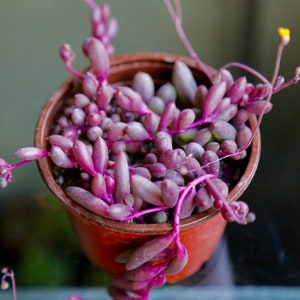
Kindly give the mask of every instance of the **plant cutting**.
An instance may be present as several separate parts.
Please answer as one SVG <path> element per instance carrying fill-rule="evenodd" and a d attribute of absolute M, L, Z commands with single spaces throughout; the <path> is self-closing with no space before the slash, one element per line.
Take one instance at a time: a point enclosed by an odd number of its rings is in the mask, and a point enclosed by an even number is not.
<path fill-rule="evenodd" d="M 289 43 L 290 31 L 284 28 L 278 29 L 280 40 L 273 76 L 270 81 L 253 69 L 240 63 L 230 63 L 217 70 L 205 65 L 194 52 L 182 29 L 182 17 L 180 1 L 164 1 L 180 38 L 190 54 L 190 59 L 170 54 L 152 53 L 113 57 L 114 49 L 110 41 L 117 35 L 118 21 L 111 16 L 108 4 L 98 5 L 92 0 L 85 0 L 91 10 L 92 36 L 83 43 L 83 51 L 89 60 L 90 67 L 80 72 L 73 68 L 74 52 L 67 43 L 60 48 L 60 55 L 66 67 L 73 75 L 48 101 L 38 121 L 35 138 L 36 146 L 19 149 L 15 154 L 22 160 L 12 165 L 0 158 L 0 185 L 3 189 L 12 179 L 13 170 L 36 159 L 42 175 L 50 189 L 65 206 L 81 244 L 90 260 L 113 276 L 108 291 L 113 299 L 148 299 L 151 289 L 167 282 L 175 282 L 197 271 L 214 250 L 225 226 L 225 221 L 246 224 L 254 221 L 255 217 L 244 201 L 237 201 L 252 179 L 258 163 L 260 149 L 259 128 L 264 114 L 272 109 L 271 98 L 273 94 L 299 81 L 299 67 L 292 79 L 286 82 L 278 73 L 282 50 Z M 189 238 L 195 243 L 196 250 L 209 246 L 202 258 L 188 243 Z M 234 79 L 229 68 L 238 68 L 246 73 L 242 76 Z M 260 83 L 248 82 L 247 74 L 254 75 Z M 202 240 L 203 236 L 215 237 L 214 241 Z M 205 231 L 201 234 L 195 231 L 199 226 Z M 194 256 L 199 256 L 196 264 L 192 260 Z M 129 73 L 124 71 L 126 66 L 131 68 Z M 207 224 L 214 225 L 209 230 Z"/>

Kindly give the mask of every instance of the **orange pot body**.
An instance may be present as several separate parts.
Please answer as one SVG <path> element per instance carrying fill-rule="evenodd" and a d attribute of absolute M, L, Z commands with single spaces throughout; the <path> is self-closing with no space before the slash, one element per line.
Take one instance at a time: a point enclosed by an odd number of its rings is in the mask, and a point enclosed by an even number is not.
<path fill-rule="evenodd" d="M 148 240 L 172 231 L 172 223 L 158 224 L 131 224 L 111 220 L 101 217 L 79 205 L 67 197 L 53 177 L 50 159 L 40 159 L 38 164 L 42 177 L 53 194 L 62 202 L 66 209 L 75 232 L 83 250 L 90 261 L 97 266 L 113 276 L 121 276 L 126 271 L 123 264 L 116 262 L 115 258 L 122 252 L 142 244 Z M 226 224 L 219 212 L 212 209 L 195 216 L 190 217 L 181 221 L 180 230 L 180 238 L 187 250 L 189 258 L 187 265 L 180 273 L 167 277 L 168 282 L 172 283 L 183 279 L 195 273 L 210 258 L 217 246 L 223 234 Z M 209 83 L 206 77 L 191 59 L 175 55 L 162 53 L 133 53 L 112 58 L 109 82 L 115 84 L 125 84 L 130 83 L 135 73 L 141 71 L 149 73 L 154 79 L 157 85 L 170 81 L 173 64 L 175 60 L 182 60 L 189 66 L 199 83 Z M 36 147 L 48 149 L 46 137 L 51 134 L 51 124 L 57 113 L 63 104 L 64 100 L 78 92 L 78 80 L 71 78 L 60 86 L 49 99 L 41 113 L 36 129 L 35 140 Z M 258 132 L 253 141 L 249 155 L 248 163 L 240 180 L 231 191 L 228 197 L 228 201 L 234 201 L 238 199 L 250 183 L 256 171 L 260 155 L 260 137 Z M 256 125 L 256 118 L 252 115 L 249 122 L 252 127 Z"/>

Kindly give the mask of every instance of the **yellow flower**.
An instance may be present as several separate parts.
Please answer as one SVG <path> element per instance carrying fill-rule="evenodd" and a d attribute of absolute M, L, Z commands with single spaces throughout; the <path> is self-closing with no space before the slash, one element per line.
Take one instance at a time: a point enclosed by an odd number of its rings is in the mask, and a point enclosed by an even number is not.
<path fill-rule="evenodd" d="M 279 27 L 278 29 L 278 33 L 284 46 L 288 44 L 290 40 L 290 30 L 289 28 Z"/>

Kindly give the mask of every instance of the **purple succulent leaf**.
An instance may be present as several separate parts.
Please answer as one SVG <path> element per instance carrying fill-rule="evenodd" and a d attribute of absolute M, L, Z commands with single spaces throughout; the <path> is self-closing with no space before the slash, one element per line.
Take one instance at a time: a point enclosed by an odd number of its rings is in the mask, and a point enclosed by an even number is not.
<path fill-rule="evenodd" d="M 162 198 L 165 205 L 171 208 L 173 208 L 176 204 L 178 200 L 179 196 L 179 189 L 176 183 L 173 181 L 169 179 L 165 179 L 161 182 L 160 186 Z"/>
<path fill-rule="evenodd" d="M 96 196 L 106 201 L 107 197 L 107 191 L 106 186 L 105 179 L 103 175 L 99 173 L 98 173 L 92 178 L 91 185 L 91 190 L 95 196 Z"/>
<path fill-rule="evenodd" d="M 159 253 L 166 249 L 170 245 L 174 238 L 174 234 L 173 233 L 165 235 L 161 236 L 160 236 L 143 243 L 143 244 L 135 249 L 135 250 L 128 259 L 128 260 L 125 266 L 127 270 L 131 270 L 135 269 L 139 267 L 145 263 L 148 262 Z"/>
<path fill-rule="evenodd" d="M 150 114 L 146 115 L 143 121 L 143 124 L 146 130 L 151 134 L 152 134 L 157 131 L 159 125 L 160 119 L 160 118 L 157 114 L 153 113 L 148 113 Z"/>
<path fill-rule="evenodd" d="M 272 109 L 273 105 L 272 103 L 267 101 L 268 100 L 259 100 L 257 101 L 249 102 L 245 105 L 243 107 L 249 112 L 258 115 L 262 113 L 266 114 L 267 113 Z"/>
<path fill-rule="evenodd" d="M 210 129 L 208 128 L 203 128 L 199 130 L 194 139 L 194 142 L 196 142 L 200 144 L 201 146 L 205 146 L 205 145 L 213 140 L 213 137 Z"/>
<path fill-rule="evenodd" d="M 116 203 L 123 203 L 124 201 L 125 196 L 130 193 L 130 178 L 128 164 L 127 158 L 126 154 L 122 151 L 120 151 L 117 156 L 114 166 L 114 177 L 115 181 L 114 196 Z"/>
<path fill-rule="evenodd" d="M 99 83 L 97 79 L 93 73 L 89 72 L 85 75 L 85 76 L 82 82 L 82 86 L 84 94 L 89 98 L 95 98 L 96 96 L 97 86 L 98 88 Z"/>
<path fill-rule="evenodd" d="M 243 77 L 238 78 L 227 92 L 227 97 L 228 95 L 231 99 L 231 103 L 234 104 L 238 104 L 240 100 L 245 92 L 247 85 L 247 80 L 245 76 L 241 76 Z"/>
<path fill-rule="evenodd" d="M 235 140 L 237 133 L 237 132 L 234 126 L 228 122 L 220 120 L 218 120 L 216 121 L 211 123 L 210 128 L 211 131 L 215 139 L 220 142 L 221 141 L 228 139 L 230 139 Z"/>
<path fill-rule="evenodd" d="M 234 104 L 230 104 L 228 107 L 220 111 L 219 112 L 216 117 L 216 120 L 229 121 L 237 114 L 238 110 L 238 106 Z"/>
<path fill-rule="evenodd" d="M 164 151 L 165 150 L 170 149 L 170 151 L 173 147 L 173 144 L 171 135 L 164 131 L 160 131 L 154 135 L 154 144 L 158 153 L 160 153 Z"/>
<path fill-rule="evenodd" d="M 132 84 L 132 88 L 142 96 L 143 100 L 147 103 L 151 100 L 154 95 L 155 89 L 154 82 L 152 78 L 149 74 L 145 72 L 139 71 L 134 75 Z"/>
<path fill-rule="evenodd" d="M 176 90 L 173 84 L 169 83 L 166 83 L 161 86 L 160 86 L 156 92 L 156 96 L 157 96 L 164 100 L 165 103 L 175 102 L 176 98 Z"/>
<path fill-rule="evenodd" d="M 210 208 L 212 205 L 212 200 L 213 200 L 211 195 L 208 190 L 204 187 L 200 187 L 196 194 L 195 199 L 196 204 L 200 209 L 201 211 Z"/>
<path fill-rule="evenodd" d="M 96 95 L 96 101 L 99 109 L 102 110 L 107 111 L 107 110 L 109 107 L 109 105 L 113 97 L 113 91 L 111 86 L 107 84 L 103 83 L 97 88 Z"/>
<path fill-rule="evenodd" d="M 218 155 L 213 151 L 211 150 L 207 150 L 203 153 L 202 158 L 202 165 L 208 174 L 212 174 L 216 176 L 218 176 L 218 175 L 220 171 L 220 163 Z"/>
<path fill-rule="evenodd" d="M 200 143 L 196 142 L 189 142 L 185 147 L 185 151 L 187 156 L 190 156 L 196 158 L 197 160 L 201 159 L 201 157 L 204 152 L 205 151 L 203 147 Z"/>
<path fill-rule="evenodd" d="M 107 132 L 107 139 L 109 142 L 113 142 L 118 141 L 123 139 L 126 133 L 127 125 L 125 122 L 123 122 L 119 121 L 121 122 L 116 122 L 113 124 L 112 125 Z"/>
<path fill-rule="evenodd" d="M 177 125 L 177 129 L 180 130 L 186 129 L 188 127 L 193 123 L 196 117 L 195 113 L 192 109 L 186 108 L 188 109 L 183 109 L 180 113 L 178 117 Z"/>
<path fill-rule="evenodd" d="M 53 163 L 62 168 L 71 168 L 75 166 L 76 164 L 76 162 L 67 155 L 66 152 L 59 147 L 57 146 L 52 146 L 50 152 L 50 156 Z"/>
<path fill-rule="evenodd" d="M 220 80 L 223 81 L 227 82 L 226 83 L 227 91 L 234 83 L 235 82 L 233 77 L 231 73 L 231 72 L 226 69 L 221 68 L 221 69 L 218 70 L 218 76 L 220 76 Z"/>
<path fill-rule="evenodd" d="M 146 140 L 150 138 L 150 136 L 148 132 L 140 122 L 135 121 L 127 123 L 126 131 L 125 131 L 129 138 L 135 141 L 142 141 Z"/>
<path fill-rule="evenodd" d="M 89 174 L 93 176 L 96 174 L 96 173 L 93 162 L 91 153 L 87 145 L 83 142 L 79 140 L 75 140 L 72 148 L 74 157 L 78 164 L 80 168 L 81 168 Z"/>
<path fill-rule="evenodd" d="M 130 178 L 130 185 L 132 192 L 133 196 L 136 196 L 142 199 L 144 202 L 158 206 L 163 206 L 164 204 L 162 197 L 161 192 L 158 186 L 148 179 L 142 176 L 135 174 L 133 174 Z"/>
<path fill-rule="evenodd" d="M 125 274 L 126 279 L 133 281 L 139 281 L 150 280 L 152 279 L 160 273 L 164 271 L 165 269 L 165 267 L 161 265 L 154 265 L 151 263 L 146 263 L 137 268 L 129 271 Z"/>
<path fill-rule="evenodd" d="M 226 82 L 222 81 L 218 83 L 217 83 L 210 87 L 204 99 L 203 100 L 202 112 L 202 116 L 204 119 L 210 117 L 218 106 L 222 100 L 225 94 L 226 90 Z"/>
<path fill-rule="evenodd" d="M 149 284 L 151 280 L 137 281 L 132 281 L 127 279 L 123 277 L 113 277 L 110 283 L 112 286 L 122 290 L 133 292 L 138 292 L 143 289 Z M 126 299 L 136 299 L 131 297 Z M 121 298 L 122 300 L 124 299 L 122 298 Z M 138 299 L 140 298 L 135 298 Z"/>
<path fill-rule="evenodd" d="M 106 169 L 107 169 L 108 161 L 109 161 L 108 148 L 106 143 L 104 139 L 100 137 L 98 137 L 95 141 L 93 145 L 93 151 L 92 156 L 93 164 L 95 171 L 101 174 L 103 174 Z"/>
<path fill-rule="evenodd" d="M 173 121 L 176 114 L 176 106 L 174 102 L 169 102 L 171 103 L 167 104 L 164 110 L 161 115 L 161 117 L 158 128 L 159 131 L 165 130 Z"/>
<path fill-rule="evenodd" d="M 110 17 L 107 23 L 106 36 L 111 40 L 116 37 L 116 36 L 118 32 L 119 26 L 117 18 L 113 17 Z"/>
<path fill-rule="evenodd" d="M 142 98 L 142 96 L 131 88 L 126 86 L 122 86 L 117 88 L 115 96 L 116 97 L 116 101 L 119 106 L 126 111 L 136 113 L 140 115 L 146 115 L 150 113 L 152 113 L 151 112 Z"/>
<path fill-rule="evenodd" d="M 25 148 L 21 148 L 14 153 L 15 155 L 23 160 L 36 160 L 40 158 L 47 157 L 49 154 L 49 152 L 43 149 L 41 149 L 34 147 L 23 147 Z"/>
<path fill-rule="evenodd" d="M 154 112 L 160 115 L 161 115 L 165 107 L 165 103 L 163 99 L 157 96 L 153 96 L 147 103 L 149 108 Z"/>
<path fill-rule="evenodd" d="M 245 126 L 240 129 L 237 134 L 237 141 L 238 147 L 242 148 L 243 147 L 247 145 L 250 140 L 252 136 L 252 131 L 249 127 L 245 125 Z"/>
<path fill-rule="evenodd" d="M 110 63 L 109 61 L 109 57 L 105 48 L 101 41 L 100 41 L 96 38 L 91 38 L 88 44 L 87 49 L 88 57 L 90 61 L 93 71 L 96 77 L 100 83 L 106 82 L 108 78 L 109 72 Z"/>
<path fill-rule="evenodd" d="M 110 218 L 117 220 L 122 220 L 131 215 L 133 211 L 131 207 L 122 203 L 117 203 L 109 206 L 106 211 Z"/>
<path fill-rule="evenodd" d="M 176 251 L 169 263 L 165 272 L 166 275 L 173 275 L 177 274 L 183 270 L 187 264 L 188 260 L 188 254 L 186 249 L 183 244 L 179 243 L 176 248 Z"/>
<path fill-rule="evenodd" d="M 55 146 L 59 147 L 65 152 L 69 154 L 72 154 L 73 141 L 69 138 L 61 135 L 56 134 L 54 135 L 50 135 L 47 139 L 49 143 L 53 146 Z"/>
<path fill-rule="evenodd" d="M 148 164 L 143 165 L 149 170 L 151 175 L 156 178 L 158 178 L 162 177 L 166 174 L 166 170 L 167 170 L 165 165 L 161 163 L 157 162 L 158 163 Z"/>
<path fill-rule="evenodd" d="M 172 75 L 172 82 L 174 85 L 176 89 L 179 96 L 179 98 L 183 105 L 189 105 L 194 103 L 194 100 L 197 89 L 197 84 L 191 71 L 186 64 L 180 61 L 176 61 L 173 68 Z"/>
<path fill-rule="evenodd" d="M 90 192 L 82 188 L 75 186 L 70 186 L 65 189 L 65 191 L 66 195 L 71 199 L 89 210 L 99 215 L 107 217 L 107 208 L 109 207 L 107 203 L 102 199 L 96 196 Z"/>
<path fill-rule="evenodd" d="M 202 84 L 197 87 L 197 91 L 196 91 L 194 103 L 195 103 L 195 107 L 200 108 L 202 109 L 204 101 L 205 98 L 208 91 L 208 88 L 204 85 Z"/>
<path fill-rule="evenodd" d="M 195 202 L 196 190 L 195 188 L 191 188 L 191 189 L 187 194 L 183 202 L 182 203 L 179 214 L 180 219 L 184 219 L 190 216 L 191 216 L 192 213 L 195 207 Z"/>

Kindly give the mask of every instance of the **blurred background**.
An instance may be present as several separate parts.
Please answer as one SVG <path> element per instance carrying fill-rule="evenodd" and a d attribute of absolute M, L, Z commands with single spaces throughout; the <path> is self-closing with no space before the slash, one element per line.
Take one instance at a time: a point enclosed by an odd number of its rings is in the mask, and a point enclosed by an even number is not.
<path fill-rule="evenodd" d="M 236 275 L 235 282 L 241 284 L 300 285 L 300 238 L 299 234 L 300 194 L 300 145 L 299 140 L 300 84 L 273 96 L 274 110 L 263 120 L 262 133 L 262 156 L 258 171 L 251 185 L 243 197 L 257 214 L 257 222 L 247 226 L 228 224 L 226 235 L 233 269 Z M 89 64 L 81 53 L 82 42 L 90 34 L 89 9 L 83 0 L 0 0 L 0 156 L 11 162 L 17 162 L 13 154 L 20 147 L 32 145 L 35 125 L 40 111 L 51 94 L 69 75 L 58 55 L 58 49 L 64 43 L 69 43 L 77 54 L 75 68 L 81 69 Z M 93 285 L 106 284 L 107 277 L 87 262 L 78 245 L 62 208 L 45 187 L 38 173 L 36 165 L 32 164 L 15 171 L 13 183 L 0 192 L 0 266 L 9 266 L 15 270 L 19 286 L 82 285 Z M 287 79 L 293 77 L 295 68 L 300 62 L 300 32 L 299 17 L 300 1 L 293 0 L 183 0 L 183 26 L 195 50 L 205 63 L 217 68 L 231 61 L 244 62 L 271 78 L 278 41 L 277 28 L 281 26 L 290 27 L 293 39 L 284 51 L 280 73 Z M 175 32 L 162 0 L 108 0 L 114 15 L 119 18 L 120 30 L 114 44 L 118 54 L 140 51 L 154 51 L 169 52 L 187 55 Z"/>

